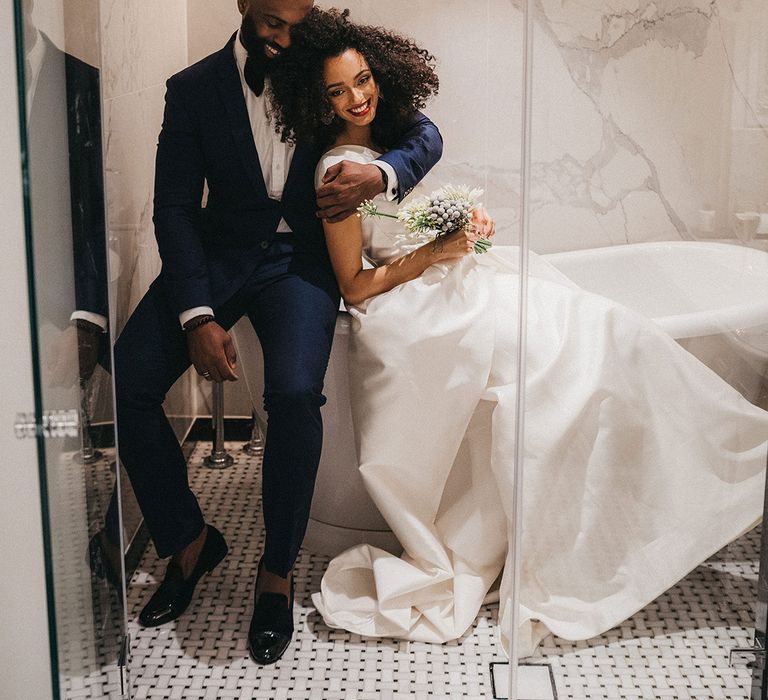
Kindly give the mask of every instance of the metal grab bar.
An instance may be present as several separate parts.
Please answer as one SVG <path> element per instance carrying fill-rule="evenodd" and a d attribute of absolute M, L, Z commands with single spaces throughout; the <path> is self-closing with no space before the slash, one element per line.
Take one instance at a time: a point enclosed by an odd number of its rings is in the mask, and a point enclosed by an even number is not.
<path fill-rule="evenodd" d="M 214 469 L 224 469 L 229 467 L 234 463 L 234 459 L 226 450 L 224 444 L 224 417 L 223 382 L 214 382 L 212 393 L 213 400 L 212 413 L 212 420 L 214 432 L 214 438 L 211 454 L 206 457 L 203 462 L 206 467 Z"/>

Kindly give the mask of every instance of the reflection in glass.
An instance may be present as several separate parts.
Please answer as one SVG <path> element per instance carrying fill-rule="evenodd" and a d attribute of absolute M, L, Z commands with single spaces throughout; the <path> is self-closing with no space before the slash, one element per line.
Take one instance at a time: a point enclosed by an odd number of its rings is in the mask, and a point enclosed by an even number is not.
<path fill-rule="evenodd" d="M 26 108 L 25 143 L 31 217 L 26 226 L 32 242 L 35 290 L 34 307 L 37 325 L 43 411 L 76 409 L 80 416 L 80 437 L 53 437 L 45 440 L 45 503 L 55 606 L 49 613 L 56 638 L 55 655 L 60 697 L 83 696 L 82 687 L 88 687 L 92 698 L 121 697 L 121 685 L 117 664 L 124 624 L 119 513 L 114 501 L 104 532 L 100 533 L 114 482 L 115 457 L 110 364 L 110 352 L 99 70 L 72 53 L 64 40 L 66 15 L 62 4 L 50 3 L 37 10 L 32 0 L 22 0 L 16 9 L 22 13 L 23 35 L 17 39 L 23 50 L 25 89 L 19 100 Z M 98 18 L 98 7 L 90 6 L 92 21 Z M 98 54 L 98 47 L 88 46 L 90 54 Z M 78 10 L 79 22 L 88 23 Z"/>

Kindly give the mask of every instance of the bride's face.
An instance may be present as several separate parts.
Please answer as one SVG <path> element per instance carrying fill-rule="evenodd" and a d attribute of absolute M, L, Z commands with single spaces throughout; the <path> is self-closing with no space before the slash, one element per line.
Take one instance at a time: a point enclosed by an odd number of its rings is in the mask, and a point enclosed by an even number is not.
<path fill-rule="evenodd" d="M 364 57 L 354 49 L 348 49 L 342 55 L 325 60 L 324 79 L 328 98 L 334 112 L 342 119 L 358 126 L 369 125 L 375 117 L 379 98 L 379 90 L 369 66 Z"/>

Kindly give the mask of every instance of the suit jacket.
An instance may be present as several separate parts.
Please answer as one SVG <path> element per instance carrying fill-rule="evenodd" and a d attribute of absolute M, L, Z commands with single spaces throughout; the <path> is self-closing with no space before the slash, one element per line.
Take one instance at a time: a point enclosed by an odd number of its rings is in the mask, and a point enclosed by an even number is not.
<path fill-rule="evenodd" d="M 316 215 L 314 172 L 320 153 L 306 144 L 297 144 L 280 202 L 268 197 L 251 128 L 233 49 L 236 32 L 225 47 L 167 80 L 165 112 L 157 149 L 154 206 L 155 232 L 163 264 L 161 275 L 177 313 L 196 306 L 219 306 L 241 287 L 258 263 L 262 247 L 274 238 L 281 216 L 294 232 L 297 247 L 317 257 L 318 264 L 330 267 L 321 222 Z M 400 147 L 383 156 L 397 172 L 400 198 L 407 194 L 442 155 L 442 140 L 436 126 L 419 113 Z M 200 206 L 205 181 L 209 191 L 206 208 Z"/>
<path fill-rule="evenodd" d="M 35 92 L 32 96 L 27 132 L 27 145 L 29 156 L 30 190 L 37 280 L 38 313 L 59 327 L 67 327 L 72 310 L 80 309 L 108 317 L 104 197 L 99 76 L 97 69 L 58 49 L 47 36 L 41 34 L 45 49 Z"/>
<path fill-rule="evenodd" d="M 105 216 L 101 110 L 101 98 L 98 69 L 68 54 L 65 58 L 70 169 L 70 193 L 75 265 L 76 309 L 97 313 L 108 318 L 108 283 L 106 254 L 107 236 Z"/>

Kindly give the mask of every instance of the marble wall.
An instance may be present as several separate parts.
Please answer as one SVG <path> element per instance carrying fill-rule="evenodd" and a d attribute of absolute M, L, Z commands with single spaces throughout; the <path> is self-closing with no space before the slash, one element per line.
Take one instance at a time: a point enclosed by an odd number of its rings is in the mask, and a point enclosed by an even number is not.
<path fill-rule="evenodd" d="M 188 50 L 189 62 L 193 63 L 223 47 L 233 32 L 237 30 L 240 24 L 240 17 L 236 0 L 187 0 L 188 38 Z"/>
<path fill-rule="evenodd" d="M 22 0 L 31 7 L 31 18 L 35 27 L 48 36 L 55 45 L 91 65 L 98 67 L 100 63 L 99 30 L 99 0 L 63 0 Z"/>
<path fill-rule="evenodd" d="M 768 198 L 768 173 L 765 98 L 768 79 L 766 28 L 768 6 L 760 0 L 536 0 L 533 120 L 532 247 L 540 253 L 638 241 L 733 237 L 733 212 L 758 206 Z"/>
<path fill-rule="evenodd" d="M 100 0 L 65 0 L 64 29 L 66 40 L 67 51 L 93 66 L 99 67 L 101 59 L 100 42 Z"/>
<path fill-rule="evenodd" d="M 755 204 L 763 214 L 768 213 L 768 5 L 759 1 L 754 3 L 751 12 L 742 12 L 731 20 L 732 33 L 736 38 L 731 52 L 735 75 L 731 114 L 732 128 L 731 167 L 729 181 L 731 207 L 736 209 Z M 764 215 L 760 233 L 768 234 L 768 223 Z"/>

